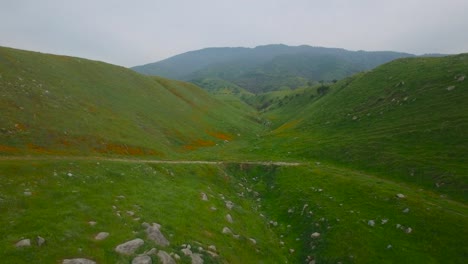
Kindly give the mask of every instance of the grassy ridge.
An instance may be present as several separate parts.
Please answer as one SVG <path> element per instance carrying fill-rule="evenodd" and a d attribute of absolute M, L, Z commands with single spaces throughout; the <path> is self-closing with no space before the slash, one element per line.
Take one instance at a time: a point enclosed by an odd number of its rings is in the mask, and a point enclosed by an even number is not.
<path fill-rule="evenodd" d="M 293 156 L 297 158 L 327 159 L 354 167 L 363 169 L 429 188 L 439 190 L 458 198 L 466 200 L 468 182 L 467 171 L 468 157 L 466 153 L 468 142 L 466 135 L 468 128 L 468 80 L 463 76 L 468 76 L 468 55 L 463 55 L 438 58 L 401 59 L 373 70 L 342 81 L 333 86 L 328 94 L 317 100 L 296 99 L 283 107 L 274 109 L 266 114 L 275 125 L 270 136 L 259 144 L 256 148 L 280 156 Z"/>
<path fill-rule="evenodd" d="M 237 134 L 247 135 L 257 129 L 258 125 L 252 121 L 251 112 L 246 106 L 235 108 L 214 99 L 199 88 L 187 83 L 140 75 L 130 70 L 100 62 L 70 57 L 49 55 L 6 48 L 0 48 L 0 105 L 2 109 L 0 140 L 0 153 L 5 154 L 27 153 L 40 154 L 66 154 L 93 153 L 102 154 L 173 156 L 180 152 L 184 152 L 221 143 L 227 138 L 235 140 Z"/>

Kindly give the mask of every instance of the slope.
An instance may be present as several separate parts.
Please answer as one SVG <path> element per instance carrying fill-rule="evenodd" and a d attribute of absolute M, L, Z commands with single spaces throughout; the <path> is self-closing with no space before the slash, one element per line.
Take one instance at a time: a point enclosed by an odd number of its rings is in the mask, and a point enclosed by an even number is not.
<path fill-rule="evenodd" d="M 256 93 L 287 88 L 295 88 L 314 81 L 340 79 L 363 70 L 367 70 L 381 64 L 397 58 L 414 56 L 410 54 L 393 52 L 381 52 L 349 51 L 342 49 L 305 46 L 267 45 L 254 48 L 211 48 L 184 53 L 159 62 L 134 67 L 133 69 L 144 74 L 157 75 L 184 80 L 201 82 L 204 78 L 218 78 L 235 84 Z"/>
<path fill-rule="evenodd" d="M 140 75 L 130 70 L 100 62 L 70 57 L 49 55 L 0 47 L 0 105 L 2 109 L 0 140 L 0 151 L 1 155 L 34 154 L 97 154 L 132 155 L 176 156 L 222 143 L 226 140 L 241 140 L 256 132 L 259 128 L 252 117 L 254 113 L 247 106 L 235 108 L 214 99 L 209 94 L 195 86 L 187 83 Z M 239 139 L 238 134 L 244 137 Z"/>
<path fill-rule="evenodd" d="M 360 74 L 339 82 L 324 96 L 310 98 L 306 96 L 295 97 L 282 107 L 273 109 L 265 114 L 271 120 L 273 132 L 266 139 L 261 139 L 249 151 L 260 153 L 272 153 L 283 158 L 288 156 L 298 158 L 327 160 L 351 167 L 362 169 L 387 177 L 437 191 L 466 201 L 468 181 L 467 172 L 468 157 L 466 153 L 468 146 L 467 132 L 468 128 L 468 83 L 466 79 L 468 66 L 468 54 L 439 58 L 423 58 L 401 59 L 379 67 L 372 71 Z"/>

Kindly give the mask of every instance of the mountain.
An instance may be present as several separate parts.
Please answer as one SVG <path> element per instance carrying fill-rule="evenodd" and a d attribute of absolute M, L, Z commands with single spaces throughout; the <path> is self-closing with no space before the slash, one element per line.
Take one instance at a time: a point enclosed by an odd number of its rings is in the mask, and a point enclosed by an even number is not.
<path fill-rule="evenodd" d="M 52 153 L 66 155 L 79 153 L 171 156 L 205 147 L 213 147 L 225 140 L 242 140 L 259 129 L 252 111 L 247 108 L 234 108 L 214 99 L 206 92 L 192 84 L 155 77 L 144 76 L 125 68 L 79 58 L 42 54 L 0 47 L 0 85 L 2 114 L 0 118 L 1 129 L 0 138 L 0 153 L 15 155 L 21 153 Z"/>
<path fill-rule="evenodd" d="M 400 59 L 331 84 L 325 82 L 293 90 L 288 89 L 255 95 L 223 79 L 211 78 L 200 84 L 212 85 L 209 93 L 190 83 L 143 75 L 128 69 L 96 61 L 4 48 L 0 48 L 0 248 L 0 259 L 5 263 L 134 263 L 143 258 L 156 263 L 233 263 L 465 263 L 467 254 L 468 212 L 466 191 L 467 169 L 467 54 L 438 58 L 410 58 Z M 123 254 L 119 251 L 128 240 L 136 243 L 134 251 Z M 240 97 L 257 108 L 249 107 Z"/>
<path fill-rule="evenodd" d="M 253 48 L 210 48 L 188 52 L 154 63 L 133 67 L 135 71 L 149 75 L 155 75 L 187 81 L 201 82 L 207 78 L 215 78 L 222 79 L 244 88 L 251 92 L 257 93 L 281 89 L 296 88 L 312 82 L 337 80 L 356 73 L 374 68 L 379 65 L 398 58 L 415 56 L 410 54 L 384 51 L 379 52 L 351 51 L 341 49 L 305 46 L 267 45 Z"/>

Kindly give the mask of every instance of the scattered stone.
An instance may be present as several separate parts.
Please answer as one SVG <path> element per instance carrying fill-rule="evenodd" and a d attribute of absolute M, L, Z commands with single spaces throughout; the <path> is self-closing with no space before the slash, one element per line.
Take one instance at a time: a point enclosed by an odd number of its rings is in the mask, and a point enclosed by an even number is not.
<path fill-rule="evenodd" d="M 174 254 L 173 256 L 176 260 L 180 260 L 181 258 L 178 254 Z"/>
<path fill-rule="evenodd" d="M 117 196 L 116 197 L 116 198 L 121 199 L 125 199 L 125 196 L 121 195 Z"/>
<path fill-rule="evenodd" d="M 152 260 L 150 256 L 146 255 L 141 255 L 136 257 L 132 260 L 132 264 L 152 264 Z M 166 263 L 168 262 L 163 262 L 163 264 Z"/>
<path fill-rule="evenodd" d="M 208 249 L 212 251 L 217 252 L 216 246 L 215 245 L 211 245 L 207 247 L 209 248 Z"/>
<path fill-rule="evenodd" d="M 463 76 L 458 77 L 457 81 L 462 82 L 460 81 L 464 81 L 466 76 L 465 75 L 461 75 Z"/>
<path fill-rule="evenodd" d="M 190 256 L 192 255 L 192 251 L 188 248 L 184 248 L 182 250 L 181 248 L 181 252 L 185 255 L 188 256 Z"/>
<path fill-rule="evenodd" d="M 90 221 L 87 223 L 91 226 L 94 226 L 98 223 L 94 221 Z"/>
<path fill-rule="evenodd" d="M 167 246 L 170 244 L 169 242 L 160 231 L 160 225 L 154 222 L 152 226 L 150 226 L 147 224 L 146 223 L 147 228 L 146 231 L 148 238 L 149 239 L 153 240 L 157 245 L 163 246 Z"/>
<path fill-rule="evenodd" d="M 222 229 L 222 233 L 225 234 L 232 234 L 232 231 L 229 229 L 231 228 L 225 227 Z"/>
<path fill-rule="evenodd" d="M 369 226 L 373 227 L 375 225 L 375 221 L 373 220 L 369 220 L 368 223 Z"/>
<path fill-rule="evenodd" d="M 451 91 L 455 89 L 455 86 L 449 86 L 445 89 L 447 89 L 447 91 Z"/>
<path fill-rule="evenodd" d="M 231 215 L 229 214 L 226 215 L 226 219 L 229 223 L 233 223 L 233 220 Z"/>
<path fill-rule="evenodd" d="M 19 241 L 14 245 L 18 248 L 21 247 L 27 247 L 31 246 L 31 242 L 30 239 L 23 239 Z"/>
<path fill-rule="evenodd" d="M 410 233 L 412 232 L 412 228 L 410 227 L 408 227 L 405 231 L 405 233 L 409 234 Z"/>
<path fill-rule="evenodd" d="M 387 249 L 391 249 L 392 247 L 392 245 L 390 243 L 387 247 Z"/>
<path fill-rule="evenodd" d="M 66 176 L 72 177 L 74 175 L 70 172 L 66 174 L 68 175 Z"/>
<path fill-rule="evenodd" d="M 402 212 L 405 213 L 407 213 L 411 210 L 409 208 L 405 208 Z"/>
<path fill-rule="evenodd" d="M 176 264 L 175 260 L 166 252 L 161 250 L 157 254 L 162 264 Z"/>
<path fill-rule="evenodd" d="M 133 254 L 136 250 L 144 244 L 144 242 L 142 239 L 138 238 L 137 239 L 131 240 L 117 246 L 115 249 L 116 252 L 122 254 L 129 255 Z"/>
<path fill-rule="evenodd" d="M 382 225 L 387 223 L 388 221 L 388 219 L 382 219 L 381 222 Z"/>
<path fill-rule="evenodd" d="M 132 211 L 127 211 L 126 213 L 130 216 L 134 216 L 136 214 Z"/>
<path fill-rule="evenodd" d="M 106 239 L 109 235 L 109 233 L 107 232 L 101 232 L 99 233 L 95 236 L 95 240 L 102 240 Z"/>
<path fill-rule="evenodd" d="M 217 208 L 213 206 L 210 208 L 212 211 L 217 211 Z"/>
<path fill-rule="evenodd" d="M 255 239 L 251 238 L 248 239 L 255 245 L 257 243 Z"/>
<path fill-rule="evenodd" d="M 155 248 L 153 248 L 149 250 L 145 252 L 144 251 L 144 255 L 155 255 L 157 253 L 157 249 Z"/>
<path fill-rule="evenodd" d="M 401 226 L 401 224 L 397 224 L 396 227 L 398 230 Z"/>
<path fill-rule="evenodd" d="M 204 201 L 208 201 L 208 196 L 204 193 L 202 191 L 201 195 L 201 199 Z"/>
<path fill-rule="evenodd" d="M 96 264 L 96 262 L 88 259 L 80 258 L 77 258 L 73 259 L 64 259 L 62 263 L 63 264 Z"/>
<path fill-rule="evenodd" d="M 191 255 L 192 263 L 193 264 L 203 264 L 204 262 L 201 254 L 195 253 Z"/>
<path fill-rule="evenodd" d="M 290 208 L 288 209 L 288 213 L 293 213 L 294 211 L 294 209 Z"/>
<path fill-rule="evenodd" d="M 32 194 L 33 193 L 29 191 L 25 191 L 24 194 L 26 196 L 31 196 Z"/>
<path fill-rule="evenodd" d="M 41 236 L 37 236 L 36 241 L 37 245 L 40 247 L 45 244 L 46 240 L 42 237 Z"/>
<path fill-rule="evenodd" d="M 236 239 L 240 239 L 240 235 L 238 234 L 233 234 L 233 237 Z"/>
<path fill-rule="evenodd" d="M 289 251 L 291 254 L 295 252 L 295 250 L 293 249 L 289 249 Z"/>
<path fill-rule="evenodd" d="M 311 238 L 316 238 L 320 237 L 321 234 L 317 232 L 315 232 L 311 234 Z"/>
<path fill-rule="evenodd" d="M 398 198 L 402 198 L 400 199 L 407 197 L 403 194 L 400 193 L 396 195 Z"/>
<path fill-rule="evenodd" d="M 234 203 L 230 201 L 226 201 L 225 203 L 226 207 L 230 210 L 234 207 Z"/>

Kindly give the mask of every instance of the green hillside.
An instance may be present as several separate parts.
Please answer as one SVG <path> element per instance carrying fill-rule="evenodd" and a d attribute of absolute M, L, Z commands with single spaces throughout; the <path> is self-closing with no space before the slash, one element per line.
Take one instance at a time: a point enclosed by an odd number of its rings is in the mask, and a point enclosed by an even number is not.
<path fill-rule="evenodd" d="M 188 52 L 157 62 L 131 68 L 143 74 L 163 76 L 169 78 L 196 82 L 208 90 L 212 89 L 212 83 L 206 86 L 198 81 L 208 78 L 215 78 L 230 82 L 251 92 L 258 93 L 284 89 L 295 88 L 323 80 L 330 81 L 343 78 L 364 70 L 371 69 L 379 65 L 398 58 L 415 56 L 410 54 L 394 52 L 380 52 L 350 51 L 342 49 L 306 46 L 266 45 L 253 48 L 210 48 Z"/>
<path fill-rule="evenodd" d="M 3 263 L 69 263 L 67 259 L 84 258 L 97 263 L 131 263 L 139 257 L 159 263 L 208 263 L 465 263 L 468 255 L 467 158 L 468 110 L 466 105 L 468 84 L 468 55 L 434 58 L 401 59 L 336 82 L 308 83 L 295 90 L 286 89 L 255 95 L 222 78 L 204 78 L 196 80 L 212 89 L 209 93 L 190 83 L 142 75 L 128 69 L 96 61 L 10 49 L 0 48 L 0 224 L 0 258 Z M 136 239 L 140 245 L 127 254 L 117 252 L 120 244 Z"/>
<path fill-rule="evenodd" d="M 0 48 L 0 105 L 2 109 L 0 141 L 0 153 L 8 155 L 25 154 L 90 154 L 147 155 L 163 157 L 183 154 L 201 148 L 216 146 L 227 140 L 242 140 L 257 132 L 260 127 L 254 122 L 252 110 L 245 106 L 235 108 L 214 99 L 204 91 L 193 85 L 187 83 L 140 75 L 130 70 L 100 62 L 71 57 L 48 55 L 5 48 Z M 239 139 L 238 134 L 244 135 Z"/>
<path fill-rule="evenodd" d="M 334 85 L 325 96 L 319 97 L 300 96 L 293 98 L 282 107 L 273 109 L 266 114 L 272 123 L 272 133 L 258 145 L 265 151 L 281 157 L 287 156 L 309 159 L 324 159 L 348 166 L 367 170 L 389 178 L 400 180 L 438 191 L 467 201 L 468 173 L 468 139 L 466 135 L 468 128 L 468 80 L 468 54 L 440 58 L 425 58 L 401 59 L 377 68 L 372 71 L 353 76 Z"/>

